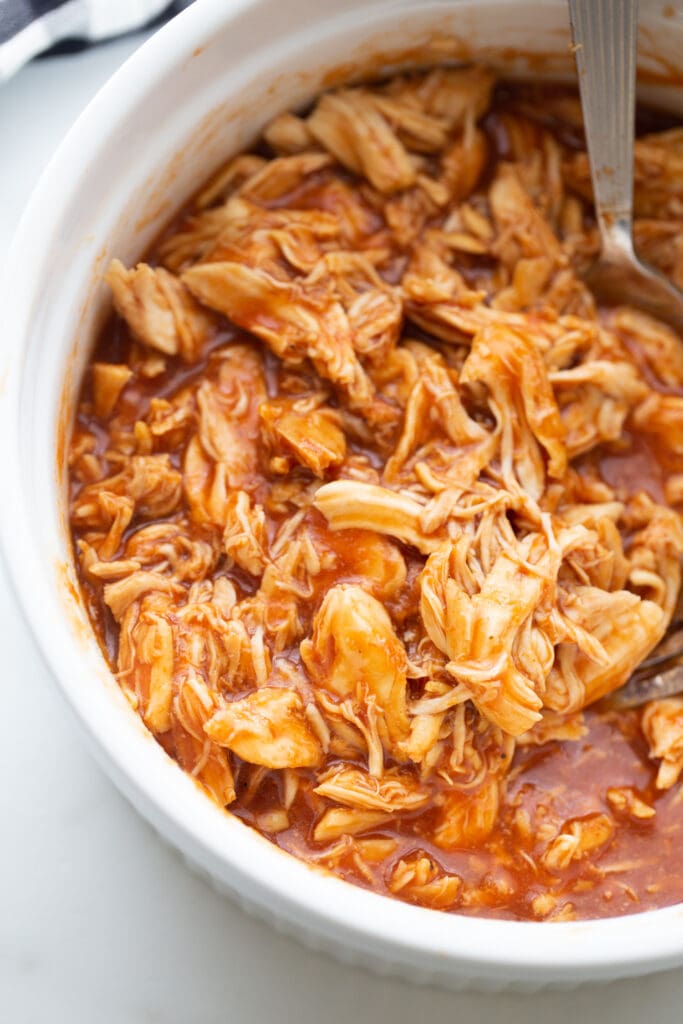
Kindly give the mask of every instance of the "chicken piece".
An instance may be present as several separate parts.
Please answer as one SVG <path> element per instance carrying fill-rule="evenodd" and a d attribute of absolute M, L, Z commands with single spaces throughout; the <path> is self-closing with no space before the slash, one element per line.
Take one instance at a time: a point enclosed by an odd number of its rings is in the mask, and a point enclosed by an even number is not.
<path fill-rule="evenodd" d="M 439 547 L 443 538 L 429 536 L 422 530 L 421 519 L 423 508 L 414 499 L 379 486 L 352 481 L 342 480 L 323 485 L 316 492 L 313 503 L 324 516 L 332 530 L 353 529 L 366 529 L 395 537 L 427 554 Z"/>
<path fill-rule="evenodd" d="M 550 373 L 549 377 L 558 401 L 561 415 L 566 431 L 566 445 L 569 457 L 573 458 L 590 450 L 600 443 L 621 439 L 626 418 L 650 392 L 633 365 L 625 361 L 589 360 L 573 368 Z"/>
<path fill-rule="evenodd" d="M 498 438 L 470 417 L 463 406 L 459 392 L 454 381 L 455 373 L 449 372 L 440 356 L 435 354 L 420 361 L 420 376 L 413 387 L 406 407 L 402 433 L 392 455 L 385 464 L 384 479 L 391 484 L 405 476 L 416 472 L 416 463 L 431 466 L 444 460 L 449 463 L 449 478 L 463 486 L 471 486 L 492 457 L 498 443 Z"/>
<path fill-rule="evenodd" d="M 446 532 L 451 533 L 449 522 L 452 513 L 454 518 L 472 518 L 474 512 L 469 513 L 460 504 L 460 497 L 471 496 L 477 491 L 479 478 L 494 457 L 499 445 L 499 429 L 486 433 L 480 441 L 468 445 L 460 446 L 434 438 L 428 442 L 413 455 L 402 469 L 398 481 L 386 480 L 394 486 L 398 483 L 421 496 L 425 491 L 433 496 L 428 500 L 421 517 L 421 527 L 426 534 L 431 534 L 446 526 Z M 507 502 L 513 504 L 517 499 L 508 492 L 499 491 L 497 499 L 491 499 L 495 503 Z"/>
<path fill-rule="evenodd" d="M 175 448 L 182 448 L 189 438 L 190 429 L 194 426 L 195 416 L 195 399 L 194 388 L 184 388 L 174 394 L 170 400 L 159 398 L 152 398 L 145 421 L 154 440 L 165 450 L 169 451 Z"/>
<path fill-rule="evenodd" d="M 219 745 L 230 749 L 245 761 L 272 769 L 311 767 L 319 764 L 322 754 L 320 744 L 308 723 L 302 698 L 296 690 L 266 686 L 219 708 L 204 727 L 208 737 Z"/>
<path fill-rule="evenodd" d="M 309 133 L 344 166 L 365 178 L 382 193 L 389 194 L 412 185 L 415 179 L 415 170 L 407 152 L 388 122 L 372 103 L 372 94 L 363 89 L 349 89 L 323 94 L 306 123 Z"/>
<path fill-rule="evenodd" d="M 618 441 L 622 436 L 629 409 L 627 403 L 607 397 L 600 389 L 589 384 L 575 389 L 567 388 L 558 390 L 557 394 L 561 417 L 566 433 L 565 442 L 568 456 L 571 461 L 588 452 L 605 442 Z"/>
<path fill-rule="evenodd" d="M 578 586 L 570 593 L 563 594 L 560 600 L 567 630 L 566 641 L 557 646 L 555 664 L 548 675 L 544 703 L 550 708 L 565 713 L 576 711 L 613 691 L 623 684 L 662 637 L 668 619 L 653 601 L 643 600 L 629 591 L 621 590 L 610 593 L 591 586 Z M 578 636 L 571 636 L 572 625 L 600 647 L 597 653 L 586 653 L 577 646 Z"/>
<path fill-rule="evenodd" d="M 77 543 L 77 548 L 81 569 L 87 577 L 105 582 L 110 582 L 127 576 L 141 569 L 141 563 L 134 559 L 123 558 L 104 561 L 99 559 L 97 551 L 87 541 L 80 539 Z"/>
<path fill-rule="evenodd" d="M 92 381 L 93 407 L 96 415 L 103 419 L 109 417 L 113 411 L 123 390 L 132 375 L 132 370 L 126 365 L 96 362 L 91 366 Z"/>
<path fill-rule="evenodd" d="M 522 115 L 518 106 L 515 112 L 507 111 L 502 114 L 501 128 L 506 138 L 506 157 L 513 162 L 520 181 L 536 208 L 558 236 L 577 224 L 576 230 L 581 230 L 583 223 L 583 211 L 576 197 L 570 197 L 569 208 L 561 172 L 561 166 L 564 149 L 552 132 L 545 130 L 534 116 L 535 111 L 528 117 Z"/>
<path fill-rule="evenodd" d="M 431 641 L 451 659 L 446 668 L 452 677 L 466 687 L 482 715 L 513 736 L 523 734 L 539 720 L 542 700 L 537 691 L 542 688 L 552 662 L 552 648 L 538 630 L 528 635 L 533 614 L 541 606 L 552 602 L 558 564 L 556 555 L 549 551 L 539 536 L 533 534 L 519 543 L 517 550 L 499 552 L 490 570 L 478 584 L 467 565 L 467 537 L 454 544 L 448 543 L 429 557 L 421 578 L 421 614 Z"/>
<path fill-rule="evenodd" d="M 251 346 L 238 344 L 228 346 L 221 351 L 220 368 L 217 383 L 203 381 L 197 391 L 197 402 L 199 413 L 199 436 L 205 451 L 211 458 L 225 466 L 227 482 L 233 488 L 248 488 L 253 485 L 258 468 L 259 407 L 266 398 L 266 389 L 262 358 Z"/>
<path fill-rule="evenodd" d="M 233 773 L 225 750 L 207 740 L 203 727 L 216 709 L 216 697 L 208 689 L 199 672 L 191 668 L 183 671 L 177 679 L 173 704 L 172 734 L 175 752 L 179 764 L 206 787 L 220 806 L 227 806 L 235 800 L 235 791 Z"/>
<path fill-rule="evenodd" d="M 294 531 L 289 523 L 285 523 L 282 530 L 270 544 L 270 557 L 265 567 L 259 588 L 254 595 L 240 603 L 240 616 L 252 629 L 258 627 L 267 636 L 273 653 L 280 653 L 298 641 L 304 632 L 304 615 L 310 616 L 310 601 L 314 592 L 313 578 L 322 570 L 325 557 L 316 550 L 315 544 L 304 528 Z"/>
<path fill-rule="evenodd" d="M 680 215 L 676 218 L 666 221 L 644 218 L 637 218 L 634 223 L 634 241 L 636 251 L 641 259 L 654 266 L 669 278 L 678 288 L 683 290 L 683 219 Z M 676 362 L 680 365 L 681 353 L 679 352 Z M 677 380 L 681 383 L 680 374 Z"/>
<path fill-rule="evenodd" d="M 430 796 L 428 792 L 421 788 L 413 776 L 393 770 L 386 772 L 380 780 L 361 769 L 343 764 L 332 768 L 319 778 L 314 792 L 337 803 L 356 808 L 393 812 L 407 810 L 416 810 L 429 802 Z"/>
<path fill-rule="evenodd" d="M 673 329 L 638 310 L 628 307 L 615 309 L 611 323 L 613 330 L 629 344 L 629 350 L 639 362 L 644 361 L 651 373 L 667 387 L 681 387 L 683 383 L 683 350 L 681 346 L 680 337 Z M 679 243 L 683 236 L 683 231 L 678 237 Z M 681 226 L 672 225 L 680 230 Z"/>
<path fill-rule="evenodd" d="M 179 355 L 187 362 L 195 362 L 214 330 L 214 320 L 195 300 L 181 281 L 162 267 L 153 268 L 142 262 L 134 270 L 127 270 L 119 260 L 113 260 L 105 277 L 112 291 L 115 310 L 125 319 L 136 338 L 144 344 L 170 356 Z"/>
<path fill-rule="evenodd" d="M 304 532 L 309 573 L 311 578 L 313 600 L 321 599 L 330 586 L 339 583 L 359 583 L 383 603 L 400 597 L 406 582 L 407 570 L 405 559 L 397 545 L 380 534 L 370 530 L 330 531 L 316 515 L 314 521 L 306 521 Z"/>
<path fill-rule="evenodd" d="M 266 518 L 262 506 L 254 504 L 244 491 L 234 491 L 227 497 L 225 505 L 225 526 L 222 539 L 224 552 L 243 570 L 253 576 L 261 576 L 268 562 L 267 547 L 268 549 Z"/>
<path fill-rule="evenodd" d="M 348 319 L 341 304 L 320 289 L 308 289 L 298 281 L 285 282 L 277 280 L 263 271 L 232 262 L 202 264 L 191 268 L 182 275 L 182 279 L 201 302 L 222 312 L 238 325 L 262 338 L 277 356 L 287 363 L 297 366 L 308 356 L 321 376 L 333 382 L 346 395 L 351 407 L 371 417 L 381 415 L 381 406 L 374 400 L 374 388 L 354 353 Z"/>
<path fill-rule="evenodd" d="M 317 152 L 304 152 L 293 155 L 284 156 L 269 160 L 240 186 L 240 195 L 258 204 L 267 204 L 281 199 L 301 186 L 304 179 L 330 166 L 332 162 L 328 154 Z"/>
<path fill-rule="evenodd" d="M 503 479 L 509 488 L 515 477 L 524 491 L 537 500 L 542 493 L 545 485 L 545 470 L 539 445 L 546 450 L 548 458 L 547 471 L 549 476 L 560 479 L 566 471 L 567 456 L 564 440 L 565 431 L 542 357 L 535 344 L 519 333 L 503 327 L 486 329 L 475 336 L 470 353 L 459 376 L 462 383 L 486 383 L 492 410 L 501 428 L 501 468 Z"/>
<path fill-rule="evenodd" d="M 441 157 L 441 173 L 438 180 L 447 188 L 450 202 L 461 202 L 469 197 L 476 187 L 483 173 L 489 153 L 485 134 L 480 130 L 468 127 L 463 134 L 445 149 Z"/>
<path fill-rule="evenodd" d="M 226 478 L 226 471 L 223 463 L 214 463 L 206 453 L 198 436 L 193 436 L 186 448 L 183 463 L 183 481 L 186 499 L 193 518 L 196 522 L 223 529 L 226 523 L 230 486 Z"/>
<path fill-rule="evenodd" d="M 331 807 L 325 811 L 315 826 L 313 834 L 314 841 L 320 843 L 330 842 L 343 836 L 350 836 L 369 831 L 387 823 L 391 818 L 391 814 L 380 811 L 354 809 L 342 807 Z"/>
<path fill-rule="evenodd" d="M 407 758 L 420 766 L 422 779 L 427 778 L 435 764 L 439 761 L 443 746 L 441 739 L 447 712 L 419 714 L 414 705 L 410 708 L 410 734 L 408 738 L 402 745 L 402 750 Z M 463 699 L 468 699 L 466 694 Z"/>
<path fill-rule="evenodd" d="M 197 390 L 197 402 L 199 414 L 199 432 L 186 447 L 183 468 L 183 481 L 186 495 L 194 520 L 224 529 L 230 521 L 235 521 L 231 491 L 254 491 L 262 481 L 259 459 L 259 405 L 267 398 L 262 360 L 250 345 L 231 345 L 222 351 L 219 375 L 216 382 L 204 380 Z"/>
<path fill-rule="evenodd" d="M 301 658 L 315 686 L 343 700 L 349 698 L 360 713 L 367 714 L 371 704 L 376 713 L 379 736 L 385 751 L 401 760 L 400 743 L 408 737 L 409 725 L 406 704 L 406 653 L 394 631 L 388 614 L 379 601 L 357 585 L 341 584 L 330 589 L 315 616 L 312 636 L 300 644 Z"/>
<path fill-rule="evenodd" d="M 305 273 L 315 266 L 321 254 L 320 243 L 330 239 L 337 239 L 344 226 L 336 217 L 321 210 L 268 209 L 234 193 L 222 206 L 210 209 L 189 219 L 184 229 L 162 243 L 160 250 L 166 265 L 175 271 L 181 271 L 200 263 L 233 260 L 274 272 L 275 277 L 282 276 L 287 262 Z"/>
<path fill-rule="evenodd" d="M 432 297 L 412 273 L 407 273 L 402 280 L 406 314 L 410 321 L 429 334 L 448 343 L 461 345 L 465 339 L 491 327 L 507 327 L 535 340 L 541 347 L 547 347 L 563 338 L 567 332 L 560 319 L 546 319 L 539 313 L 532 322 L 526 314 L 495 309 L 484 304 L 485 294 L 481 291 L 468 289 L 447 297 Z"/>
<path fill-rule="evenodd" d="M 263 131 L 263 137 L 267 144 L 277 153 L 283 155 L 289 155 L 303 152 L 312 148 L 313 140 L 305 120 L 300 117 L 289 112 L 285 112 L 277 116 L 267 124 Z"/>
<path fill-rule="evenodd" d="M 509 256 L 525 257 L 545 257 L 553 263 L 562 259 L 562 250 L 559 241 L 543 216 L 534 206 L 520 180 L 519 169 L 511 163 L 501 163 L 489 191 L 489 201 L 494 222 L 500 235 L 504 236 L 499 247 L 514 246 L 516 251 Z M 503 259 L 509 254 L 503 251 Z"/>
<path fill-rule="evenodd" d="M 436 153 L 443 149 L 448 140 L 448 126 L 446 121 L 425 113 L 415 104 L 413 96 L 408 97 L 406 101 L 402 96 L 393 96 L 384 91 L 364 90 L 363 95 L 366 102 L 386 119 L 406 148 L 415 152 L 426 153 Z"/>
<path fill-rule="evenodd" d="M 578 741 L 586 735 L 587 729 L 582 712 L 576 712 L 569 714 L 561 714 L 545 709 L 541 718 L 530 730 L 517 738 L 517 745 L 521 747 L 526 746 L 542 746 L 550 742 L 557 742 Z"/>
<path fill-rule="evenodd" d="M 210 179 L 198 194 L 195 200 L 195 208 L 202 210 L 225 198 L 260 171 L 268 162 L 262 157 L 248 153 L 241 153 L 236 156 L 231 157 Z"/>
<path fill-rule="evenodd" d="M 172 579 L 157 572 L 145 571 L 136 571 L 123 579 L 105 584 L 103 597 L 117 623 L 121 621 L 127 609 L 142 596 L 151 592 L 179 596 L 183 594 L 183 588 Z"/>
<path fill-rule="evenodd" d="M 416 243 L 424 231 L 430 217 L 433 217 L 438 208 L 425 189 L 424 175 L 420 174 L 416 179 L 416 185 L 393 196 L 384 203 L 384 217 L 394 245 L 400 250 L 407 251 Z M 432 180 L 443 194 L 440 198 L 444 199 L 445 187 Z"/>
<path fill-rule="evenodd" d="M 140 528 L 129 536 L 124 549 L 125 557 L 134 561 L 141 568 L 147 567 L 158 572 L 169 572 L 176 582 L 195 582 L 203 579 L 213 571 L 217 564 L 219 553 L 218 547 L 208 541 L 194 536 L 189 523 L 186 521 L 182 523 L 168 522 L 155 523 Z"/>
<path fill-rule="evenodd" d="M 79 501 L 82 491 L 72 503 L 71 514 L 77 526 L 80 526 L 79 518 L 85 527 L 88 520 L 106 531 L 98 542 L 95 538 L 91 538 L 96 544 L 98 558 L 105 561 L 113 558 L 121 546 L 124 534 L 133 519 L 135 508 L 134 501 L 129 497 L 113 494 L 105 490 L 97 489 L 90 493 L 83 502 Z"/>
<path fill-rule="evenodd" d="M 423 346 L 421 342 L 415 342 L 405 339 L 402 343 L 388 354 L 386 359 L 372 367 L 373 379 L 376 385 L 388 400 L 392 401 L 398 408 L 405 410 L 411 391 L 419 377 L 419 362 L 415 349 L 421 350 L 425 347 L 429 355 L 433 350 Z"/>
<path fill-rule="evenodd" d="M 511 766 L 516 746 L 516 739 L 485 719 L 471 702 L 459 700 L 453 707 L 441 733 L 447 755 L 447 775 L 453 784 L 466 790 L 479 785 L 483 780 L 496 778 L 502 780 Z M 448 684 L 444 681 L 439 689 L 445 689 Z M 444 694 L 444 703 L 448 694 Z M 443 762 L 438 766 L 443 768 Z"/>
<path fill-rule="evenodd" d="M 446 67 L 440 66 L 430 71 L 415 84 L 409 83 L 398 88 L 399 96 L 404 87 L 408 93 L 413 93 L 420 106 L 428 116 L 443 120 L 451 131 L 462 128 L 468 118 L 479 119 L 489 108 L 495 78 L 490 70 L 482 66 L 466 67 Z"/>
<path fill-rule="evenodd" d="M 388 837 L 371 837 L 352 840 L 354 849 L 366 864 L 379 864 L 386 860 L 396 851 L 398 844 L 396 840 Z"/>
<path fill-rule="evenodd" d="M 97 486 L 110 493 L 129 497 L 135 502 L 135 513 L 138 517 L 151 519 L 168 515 L 176 509 L 180 498 L 180 474 L 172 468 L 170 458 L 166 453 L 156 455 L 133 455 L 128 458 L 123 469 L 114 477 L 105 478 Z M 84 499 L 87 488 L 78 496 Z"/>
<path fill-rule="evenodd" d="M 205 258 L 215 245 L 217 240 L 228 226 L 230 217 L 230 201 L 224 205 L 203 210 L 183 220 L 181 229 L 161 241 L 157 250 L 163 266 L 175 275 L 179 275 L 184 269 Z"/>
<path fill-rule="evenodd" d="M 492 303 L 495 308 L 505 310 L 530 309 L 537 305 L 551 305 L 559 314 L 572 312 L 589 316 L 593 310 L 593 301 L 587 289 L 574 274 L 558 240 L 548 223 L 535 207 L 521 181 L 517 169 L 511 164 L 501 163 L 489 191 L 489 202 L 498 234 L 493 250 L 510 274 L 511 281 L 508 287 L 496 293 Z"/>
<path fill-rule="evenodd" d="M 173 628 L 168 616 L 169 602 L 163 593 L 158 592 L 145 595 L 139 595 L 140 599 L 131 602 L 121 610 L 118 659 L 118 669 L 125 688 L 132 694 L 141 715 L 146 724 L 155 735 L 165 734 L 170 728 L 172 723 L 173 682 L 175 661 Z M 166 578 L 163 582 L 166 588 L 174 586 Z"/>
<path fill-rule="evenodd" d="M 214 245 L 203 251 L 201 263 L 237 262 L 264 271 L 279 280 L 291 278 L 295 270 L 305 275 L 319 268 L 320 262 L 332 257 L 363 258 L 358 250 L 365 242 L 367 258 L 382 254 L 384 250 L 367 249 L 367 240 L 378 228 L 377 216 L 359 194 L 339 179 L 327 176 L 314 175 L 298 189 L 297 199 L 305 208 L 279 205 L 269 209 L 251 201 L 243 195 L 232 197 L 222 209 L 222 226 L 214 237 Z"/>
<path fill-rule="evenodd" d="M 455 218 L 454 222 L 472 238 L 480 241 L 488 246 L 495 234 L 494 229 L 489 217 L 478 206 L 468 202 L 460 205 L 451 216 Z M 449 227 L 451 218 L 449 216 Z"/>
<path fill-rule="evenodd" d="M 335 214 L 321 209 L 307 209 L 291 208 L 279 205 L 270 209 L 252 201 L 243 194 L 231 198 L 224 206 L 224 224 L 212 247 L 205 251 L 202 263 L 237 262 L 253 268 L 259 268 L 279 280 L 286 280 L 295 270 L 306 274 L 316 267 L 327 245 L 339 246 L 344 226 Z"/>
<path fill-rule="evenodd" d="M 547 847 L 542 857 L 543 864 L 550 871 L 558 871 L 566 869 L 572 861 L 578 861 L 589 855 L 593 858 L 609 843 L 615 832 L 613 820 L 607 814 L 597 813 L 567 822 L 560 833 Z"/>
<path fill-rule="evenodd" d="M 365 287 L 346 302 L 346 310 L 355 350 L 358 354 L 376 364 L 384 359 L 395 347 L 399 339 L 403 322 L 403 307 L 402 300 L 397 290 L 391 290 L 386 287 Z"/>
<path fill-rule="evenodd" d="M 663 446 L 677 456 L 683 455 L 683 397 L 676 395 L 669 395 L 651 391 L 649 395 L 635 411 L 633 418 L 634 426 L 640 431 L 651 436 L 655 442 Z"/>
<path fill-rule="evenodd" d="M 322 478 L 330 467 L 337 467 L 342 463 L 346 454 L 346 438 L 340 427 L 339 415 L 332 409 L 321 405 L 321 397 L 316 395 L 293 399 L 281 398 L 262 403 L 259 410 L 263 434 L 272 452 L 271 467 L 276 472 L 287 473 L 295 462 L 307 467 L 317 476 Z"/>
<path fill-rule="evenodd" d="M 683 523 L 678 513 L 654 502 L 645 493 L 640 493 L 628 503 L 624 516 L 627 525 L 636 531 L 631 536 L 628 551 L 629 567 L 628 582 L 640 595 L 653 601 L 661 607 L 668 622 L 675 612 L 681 588 L 681 557 L 683 553 Z"/>
<path fill-rule="evenodd" d="M 472 419 L 464 408 L 457 384 L 457 375 L 448 369 L 442 357 L 437 353 L 424 354 L 414 346 L 418 354 L 419 376 L 414 385 L 408 400 L 405 416 L 404 435 L 410 426 L 410 432 L 413 436 L 411 448 L 425 436 L 425 428 L 430 421 L 441 428 L 450 441 L 457 445 L 464 445 L 481 440 L 487 433 L 484 427 Z M 397 446 L 397 452 L 407 444 L 403 436 Z"/>
<path fill-rule="evenodd" d="M 439 910 L 447 910 L 452 908 L 462 887 L 462 879 L 457 875 L 444 873 L 431 857 L 418 854 L 406 859 L 398 860 L 387 886 L 392 894 L 420 905 Z"/>
<path fill-rule="evenodd" d="M 213 694 L 241 692 L 247 687 L 266 684 L 272 669 L 270 653 L 264 642 L 263 632 L 255 628 L 250 634 L 238 617 L 239 607 L 234 586 L 224 577 L 219 577 L 212 582 L 206 581 L 191 590 L 185 604 L 175 610 L 176 650 L 179 663 L 190 666 L 202 675 Z M 202 729 L 201 738 L 206 739 Z"/>
<path fill-rule="evenodd" d="M 580 583 L 608 591 L 622 590 L 626 585 L 630 570 L 629 561 L 624 552 L 622 538 L 617 524 L 623 512 L 623 505 L 617 502 L 586 505 L 571 505 L 561 511 L 561 519 L 570 526 L 580 525 L 586 528 L 581 542 L 575 545 L 565 560 L 565 567 L 571 570 L 572 576 L 571 585 L 577 578 Z M 560 573 L 560 579 L 564 580 L 564 573 Z"/>
<path fill-rule="evenodd" d="M 656 814 L 655 808 L 640 798 L 633 787 L 609 787 L 606 792 L 606 798 L 612 810 L 636 822 L 651 820 Z"/>
<path fill-rule="evenodd" d="M 441 233 L 430 233 L 429 238 L 432 244 L 428 244 L 423 240 L 418 241 L 413 248 L 408 265 L 401 281 L 402 289 L 406 298 L 412 301 L 415 305 L 445 303 L 453 299 L 459 299 L 464 307 L 470 308 L 482 302 L 486 294 L 484 290 L 474 290 L 468 286 L 464 278 L 449 262 L 447 248 L 448 230 Z"/>
<path fill-rule="evenodd" d="M 463 791 L 455 789 L 444 794 L 444 802 L 439 812 L 433 834 L 433 842 L 443 850 L 465 849 L 475 847 L 490 835 L 497 819 L 500 800 L 500 781 L 494 777 L 485 780 L 483 784 L 476 789 Z"/>
<path fill-rule="evenodd" d="M 502 525 L 501 514 L 521 508 L 525 501 L 502 488 L 480 481 L 470 486 L 463 485 L 456 480 L 453 484 L 447 479 L 447 466 L 441 475 L 431 470 L 423 461 L 415 466 L 415 472 L 424 486 L 436 493 L 426 504 L 421 516 L 422 529 L 429 534 L 435 533 L 446 525 L 448 537 L 456 538 L 465 530 L 470 532 L 476 522 L 479 531 L 484 532 L 491 528 L 493 535 L 497 535 L 497 528 Z M 489 548 L 489 553 L 492 557 L 500 548 L 495 541 L 493 547 Z"/>
<path fill-rule="evenodd" d="M 630 362 L 605 360 L 589 360 L 571 369 L 562 370 L 550 374 L 549 378 L 554 388 L 581 386 L 592 384 L 601 391 L 604 396 L 625 402 L 628 409 L 632 408 L 648 395 L 649 389 L 639 376 L 635 367 Z"/>
<path fill-rule="evenodd" d="M 660 761 L 656 782 L 657 789 L 669 789 L 678 781 L 683 770 L 683 697 L 679 696 L 650 702 L 646 706 L 642 716 L 642 728 L 650 749 L 650 757 Z"/>
<path fill-rule="evenodd" d="M 668 476 L 664 484 L 664 497 L 666 504 L 679 510 L 683 502 L 683 473 L 674 473 Z"/>
<path fill-rule="evenodd" d="M 371 531 L 357 530 L 352 533 L 352 544 L 345 549 L 343 561 L 341 565 L 340 582 L 362 583 L 365 588 L 383 604 L 397 598 L 399 601 L 407 581 L 407 569 L 406 562 L 398 545 L 387 538 Z"/>
<path fill-rule="evenodd" d="M 322 209 L 334 211 L 333 217 L 341 242 L 332 246 L 332 251 L 367 249 L 368 240 L 374 237 L 381 225 L 374 202 L 353 184 L 339 177 L 332 177 L 316 190 L 315 204 L 317 208 L 311 212 L 318 224 Z"/>
<path fill-rule="evenodd" d="M 120 472 L 82 488 L 72 503 L 72 515 L 79 527 L 108 529 L 121 511 L 121 502 L 107 499 L 121 499 L 129 513 L 127 526 L 133 515 L 142 519 L 156 519 L 171 514 L 180 503 L 182 476 L 172 467 L 169 454 L 129 456 Z"/>

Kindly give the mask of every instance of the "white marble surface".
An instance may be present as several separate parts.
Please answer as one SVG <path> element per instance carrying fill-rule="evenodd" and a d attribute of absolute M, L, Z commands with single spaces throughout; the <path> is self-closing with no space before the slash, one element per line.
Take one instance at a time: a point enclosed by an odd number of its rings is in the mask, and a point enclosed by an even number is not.
<path fill-rule="evenodd" d="M 153 1024 L 211 1024 L 215 1022 L 360 1024 L 453 1021 L 514 1023 L 531 1020 L 552 1024 L 601 1021 L 633 1024 L 681 1021 L 683 998 L 683 971 L 568 993 L 545 993 L 534 996 L 458 994 L 411 987 L 397 980 L 380 979 L 317 956 L 248 917 L 192 875 L 125 802 L 84 751 L 74 725 L 32 643 L 0 570 L 0 627 L 3 661 L 0 691 L 0 1020 L 9 1024 Z M 98 87 L 141 41 L 137 36 L 74 56 L 54 58 L 28 66 L 0 90 L 0 254 L 4 257 L 12 230 L 41 170 L 72 121 Z M 12 342 L 0 334 L 0 345 Z"/>

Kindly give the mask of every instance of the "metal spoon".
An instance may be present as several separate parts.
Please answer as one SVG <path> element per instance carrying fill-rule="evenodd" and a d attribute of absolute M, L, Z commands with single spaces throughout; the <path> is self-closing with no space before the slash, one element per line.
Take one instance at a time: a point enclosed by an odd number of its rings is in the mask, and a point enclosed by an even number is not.
<path fill-rule="evenodd" d="M 667 323 L 677 331 L 683 333 L 683 293 L 658 272 L 640 261 L 634 251 L 632 236 L 633 192 L 633 168 L 638 0 L 569 0 L 569 10 L 596 213 L 601 240 L 601 254 L 586 276 L 586 281 L 597 298 L 607 302 L 624 301 Z"/>
<path fill-rule="evenodd" d="M 683 293 L 656 271 L 640 262 L 634 251 L 632 236 L 633 195 L 633 168 L 638 0 L 569 0 L 569 10 L 596 213 L 601 239 L 601 254 L 586 276 L 587 283 L 598 299 L 608 302 L 621 301 L 640 308 L 683 334 Z M 679 613 L 675 614 L 664 639 L 626 684 L 607 698 L 605 703 L 614 708 L 635 707 L 650 700 L 683 693 L 683 620 L 679 601 Z"/>

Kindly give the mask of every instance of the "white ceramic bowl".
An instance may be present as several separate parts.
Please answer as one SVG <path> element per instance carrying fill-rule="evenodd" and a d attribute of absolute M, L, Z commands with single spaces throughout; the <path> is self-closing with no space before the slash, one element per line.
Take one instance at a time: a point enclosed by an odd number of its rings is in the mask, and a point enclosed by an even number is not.
<path fill-rule="evenodd" d="M 4 490 L 0 516 L 5 555 L 18 596 L 36 638 L 96 757 L 140 812 L 216 884 L 278 926 L 347 960 L 454 987 L 534 987 L 637 974 L 683 963 L 683 906 L 618 919 L 548 925 L 464 918 L 409 906 L 356 888 L 293 859 L 211 803 L 150 736 L 124 700 L 102 656 L 78 596 L 66 523 L 64 453 L 75 396 L 96 329 L 108 307 L 100 273 L 113 255 L 129 261 L 139 257 L 169 215 L 220 161 L 252 140 L 264 122 L 280 110 L 300 105 L 326 85 L 366 68 L 387 68 L 441 57 L 480 54 L 507 70 L 561 75 L 571 71 L 564 0 L 530 3 L 501 0 L 438 3 L 403 0 L 241 0 L 200 0 L 146 43 L 113 77 L 78 120 L 44 174 L 18 229 L 0 302 L 4 320 L 0 405 Z M 658 3 L 642 3 L 643 67 L 668 74 L 683 54 L 683 16 Z M 662 88 L 658 100 L 683 107 L 681 90 Z"/>

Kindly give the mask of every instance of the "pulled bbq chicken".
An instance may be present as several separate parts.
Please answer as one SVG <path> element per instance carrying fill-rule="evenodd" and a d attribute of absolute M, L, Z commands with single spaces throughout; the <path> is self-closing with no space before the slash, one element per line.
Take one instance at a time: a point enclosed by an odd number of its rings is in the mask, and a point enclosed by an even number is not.
<path fill-rule="evenodd" d="M 674 611 L 681 581 L 683 470 L 683 360 L 676 336 L 629 307 L 600 312 L 578 274 L 595 249 L 587 160 L 542 121 L 509 105 L 491 129 L 493 75 L 478 67 L 444 68 L 326 93 L 306 116 L 282 115 L 266 127 L 258 154 L 240 154 L 223 167 L 159 245 L 154 261 L 128 269 L 115 259 L 105 276 L 128 343 L 112 361 L 96 360 L 71 445 L 71 518 L 83 580 L 111 634 L 119 684 L 150 730 L 221 805 L 255 810 L 253 821 L 268 834 L 285 834 L 304 804 L 312 826 L 307 856 L 399 896 L 430 907 L 474 906 L 482 897 L 427 851 L 471 850 L 493 836 L 506 796 L 515 750 L 576 742 L 585 734 L 581 710 L 622 685 L 663 636 Z M 636 237 L 643 254 L 683 282 L 681 130 L 649 135 L 636 142 Z M 553 877 L 608 848 L 621 821 L 653 817 L 655 810 L 616 777 L 605 804 L 582 817 L 518 823 L 520 835 L 538 830 L 526 859 Z M 677 698 L 653 703 L 642 722 L 661 788 L 673 787 L 683 769 L 683 706 Z M 423 837 L 399 853 L 391 829 Z M 546 917 L 558 901 L 538 895 L 532 913 Z"/>

